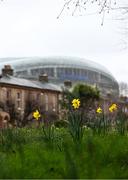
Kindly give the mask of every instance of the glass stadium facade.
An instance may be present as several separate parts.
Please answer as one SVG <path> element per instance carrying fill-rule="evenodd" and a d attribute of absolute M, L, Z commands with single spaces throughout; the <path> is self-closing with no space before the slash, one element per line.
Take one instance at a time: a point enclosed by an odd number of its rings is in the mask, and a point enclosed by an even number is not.
<path fill-rule="evenodd" d="M 39 75 L 42 74 L 47 74 L 50 82 L 60 85 L 62 85 L 65 80 L 70 80 L 74 84 L 79 82 L 86 83 L 97 86 L 99 88 L 103 95 L 107 94 L 111 94 L 114 96 L 118 96 L 119 94 L 119 89 L 117 81 L 115 79 L 109 71 L 104 67 L 99 64 L 96 63 L 82 58 L 60 57 L 45 57 L 43 58 L 35 57 L 33 58 L 10 58 L 6 59 L 6 64 L 10 64 L 15 70 L 15 76 L 30 79 L 38 79 Z M 4 65 L 5 63 L 5 59 L 1 59 L 1 67 L 3 62 Z"/>

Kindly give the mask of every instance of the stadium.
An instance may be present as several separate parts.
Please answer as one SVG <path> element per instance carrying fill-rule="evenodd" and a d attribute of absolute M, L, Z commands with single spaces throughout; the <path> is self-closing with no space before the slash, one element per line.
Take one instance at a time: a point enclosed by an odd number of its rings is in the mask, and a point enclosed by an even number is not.
<path fill-rule="evenodd" d="M 99 88 L 103 96 L 104 95 L 111 94 L 115 97 L 119 95 L 119 88 L 118 84 L 116 80 L 110 72 L 103 66 L 99 64 L 92 61 L 87 60 L 83 58 L 65 57 L 56 57 L 52 56 L 54 57 L 41 57 L 13 58 L 2 58 L 0 61 L 0 65 L 1 69 L 5 64 L 9 64 L 14 68 L 15 72 L 15 76 L 28 79 L 38 79 L 39 74 L 47 74 L 48 76 L 49 82 L 51 82 L 57 84 L 61 86 L 64 82 L 64 81 L 69 80 L 74 84 L 80 82 L 85 83 L 96 86 Z"/>

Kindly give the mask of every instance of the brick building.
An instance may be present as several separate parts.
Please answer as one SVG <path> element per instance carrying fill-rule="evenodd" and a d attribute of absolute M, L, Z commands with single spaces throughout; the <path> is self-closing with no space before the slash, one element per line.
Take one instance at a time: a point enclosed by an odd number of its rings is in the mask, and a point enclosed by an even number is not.
<path fill-rule="evenodd" d="M 35 102 L 38 106 L 43 108 L 43 111 L 47 112 L 51 112 L 58 113 L 59 109 L 58 101 L 61 90 L 58 86 L 57 86 L 48 82 L 48 78 L 46 74 L 42 75 L 39 76 L 39 80 L 37 81 L 33 81 L 25 79 L 13 77 L 13 70 L 10 65 L 5 65 L 3 69 L 2 70 L 2 74 L 0 77 L 0 109 L 1 107 L 0 116 L 0 122 L 4 121 L 3 117 L 2 116 L 2 112 L 4 111 L 9 113 L 9 105 L 14 107 L 13 109 L 20 117 L 22 121 L 26 115 L 26 109 L 28 105 L 29 106 L 28 102 L 31 103 Z"/>

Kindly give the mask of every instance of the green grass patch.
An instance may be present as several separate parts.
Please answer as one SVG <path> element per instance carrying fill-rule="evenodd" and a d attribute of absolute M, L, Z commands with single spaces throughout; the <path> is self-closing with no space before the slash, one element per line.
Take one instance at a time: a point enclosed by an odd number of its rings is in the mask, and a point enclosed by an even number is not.
<path fill-rule="evenodd" d="M 100 134 L 93 134 L 91 130 L 84 131 L 82 142 L 74 142 L 70 133 L 67 128 L 62 128 L 58 129 L 54 128 L 54 135 L 52 141 L 46 138 L 43 132 L 42 128 L 36 129 L 31 129 L 24 128 L 20 129 L 4 130 L 1 134 L 0 159 L 0 178 L 3 179 L 19 178 L 20 179 L 28 178 L 57 179 L 101 179 L 105 178 L 106 179 L 128 179 L 128 136 L 126 135 L 122 136 L 117 133 L 111 133 L 105 136 Z"/>

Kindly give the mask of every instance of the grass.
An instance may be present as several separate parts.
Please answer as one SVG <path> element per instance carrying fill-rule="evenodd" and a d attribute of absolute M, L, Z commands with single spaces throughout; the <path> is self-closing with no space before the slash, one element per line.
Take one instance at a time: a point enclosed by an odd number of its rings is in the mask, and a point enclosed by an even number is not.
<path fill-rule="evenodd" d="M 104 178 L 109 179 L 128 179 L 128 138 L 127 134 L 123 135 L 123 136 L 116 132 L 112 132 L 105 136 L 101 134 L 95 134 L 89 129 L 84 131 L 82 142 L 78 142 L 74 143 L 74 141 L 70 133 L 67 128 L 63 128 L 57 129 L 54 127 L 52 127 L 53 136 L 49 138 L 49 134 L 45 133 L 42 128 L 35 129 L 33 128 L 29 129 L 25 128 L 17 129 L 6 130 L 2 130 L 1 135 L 0 160 L 0 179 L 6 179 L 17 178 L 22 179 L 26 178 L 47 179 L 102 179 Z"/>

